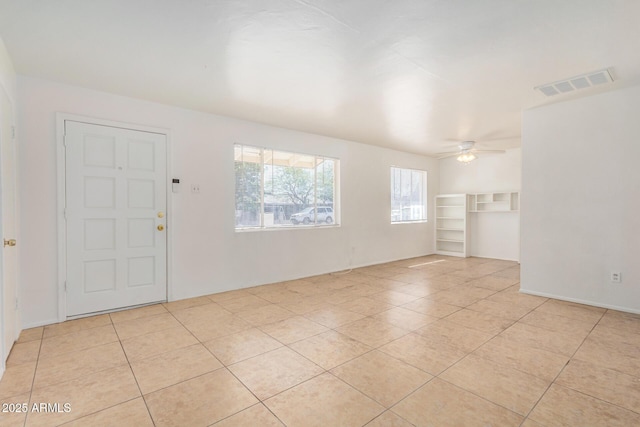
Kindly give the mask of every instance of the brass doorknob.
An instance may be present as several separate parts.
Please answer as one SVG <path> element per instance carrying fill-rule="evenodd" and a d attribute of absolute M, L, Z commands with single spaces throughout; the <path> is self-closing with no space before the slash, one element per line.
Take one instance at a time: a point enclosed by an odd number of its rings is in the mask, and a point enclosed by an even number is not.
<path fill-rule="evenodd" d="M 12 246 L 10 247 L 16 246 L 16 242 L 17 243 L 15 239 L 4 239 L 4 246 Z"/>
<path fill-rule="evenodd" d="M 163 218 L 164 216 L 164 212 L 158 212 L 157 215 L 158 218 Z"/>
<path fill-rule="evenodd" d="M 164 226 L 161 224 L 157 226 L 157 228 L 159 231 L 163 231 L 164 230 Z"/>

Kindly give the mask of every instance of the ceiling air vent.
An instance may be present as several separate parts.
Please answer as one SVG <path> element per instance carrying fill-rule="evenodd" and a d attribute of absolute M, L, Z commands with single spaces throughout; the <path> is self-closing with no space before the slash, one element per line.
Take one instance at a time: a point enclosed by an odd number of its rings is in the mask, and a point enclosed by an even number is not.
<path fill-rule="evenodd" d="M 613 79 L 608 69 L 605 69 L 588 73 L 536 87 L 534 89 L 539 91 L 547 96 L 553 96 L 558 94 L 571 92 L 575 90 L 579 90 L 606 83 L 612 83 Z"/>

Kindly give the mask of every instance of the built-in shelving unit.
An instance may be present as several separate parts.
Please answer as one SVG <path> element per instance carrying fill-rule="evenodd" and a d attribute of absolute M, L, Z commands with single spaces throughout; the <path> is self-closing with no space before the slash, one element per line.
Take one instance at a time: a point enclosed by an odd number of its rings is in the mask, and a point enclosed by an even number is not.
<path fill-rule="evenodd" d="M 449 194 L 436 196 L 436 254 L 465 257 L 467 256 L 467 194 Z"/>
<path fill-rule="evenodd" d="M 468 212 L 519 212 L 519 192 L 496 192 L 494 193 L 486 193 L 468 194 Z"/>

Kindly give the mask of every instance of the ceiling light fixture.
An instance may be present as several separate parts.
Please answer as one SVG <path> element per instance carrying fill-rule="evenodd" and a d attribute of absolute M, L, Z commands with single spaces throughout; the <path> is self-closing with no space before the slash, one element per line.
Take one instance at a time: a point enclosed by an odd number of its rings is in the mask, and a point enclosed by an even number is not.
<path fill-rule="evenodd" d="M 546 96 L 552 96 L 573 91 L 587 88 L 606 83 L 611 83 L 614 81 L 608 68 L 588 73 L 546 84 L 535 87 L 534 90 L 538 90 Z"/>
<path fill-rule="evenodd" d="M 476 157 L 473 153 L 466 151 L 457 156 L 456 160 L 465 164 L 467 164 L 476 159 Z"/>

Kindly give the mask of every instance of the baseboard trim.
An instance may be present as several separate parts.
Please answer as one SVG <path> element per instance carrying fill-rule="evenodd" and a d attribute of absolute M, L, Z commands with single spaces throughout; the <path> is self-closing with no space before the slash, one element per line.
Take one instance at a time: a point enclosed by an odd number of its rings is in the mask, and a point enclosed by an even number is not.
<path fill-rule="evenodd" d="M 59 319 L 57 317 L 49 320 L 44 320 L 30 323 L 22 325 L 22 329 L 23 331 L 27 329 L 38 327 L 45 326 L 53 324 L 60 323 Z"/>
<path fill-rule="evenodd" d="M 632 309 L 632 308 L 600 303 L 600 302 L 568 297 L 560 295 L 534 291 L 523 289 L 521 288 L 519 292 L 525 294 L 544 297 L 586 305 L 613 310 L 635 314 L 640 314 L 640 310 Z"/>

